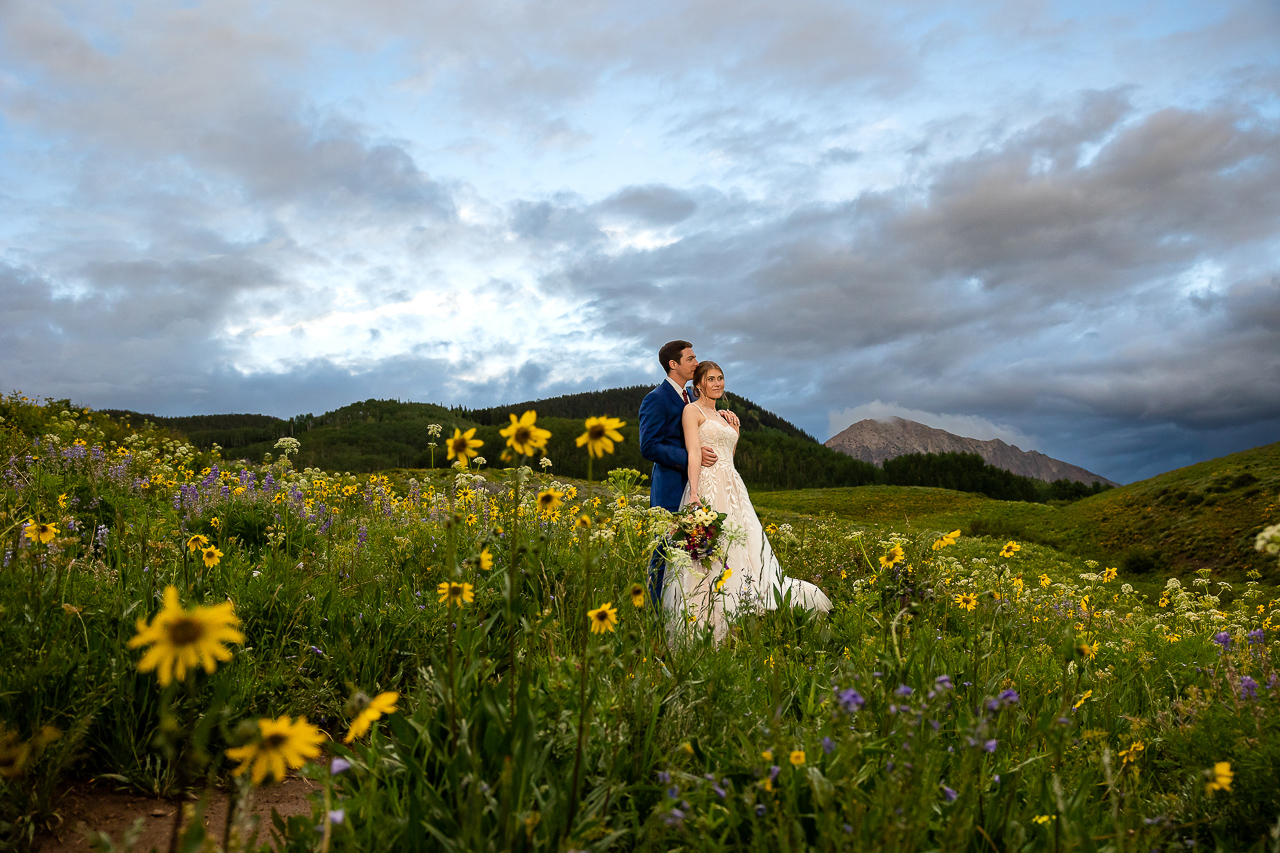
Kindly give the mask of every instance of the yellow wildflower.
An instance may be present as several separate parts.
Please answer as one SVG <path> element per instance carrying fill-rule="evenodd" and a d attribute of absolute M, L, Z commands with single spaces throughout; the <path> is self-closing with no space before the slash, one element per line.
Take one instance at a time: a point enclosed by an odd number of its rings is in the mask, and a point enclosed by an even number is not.
<path fill-rule="evenodd" d="M 1219 790 L 1230 792 L 1234 774 L 1231 769 L 1229 761 L 1217 762 L 1211 770 L 1206 770 L 1205 774 L 1210 780 L 1206 785 L 1206 795 Z"/>
<path fill-rule="evenodd" d="M 168 586 L 164 593 L 164 606 L 150 624 L 140 617 L 136 626 L 138 632 L 128 643 L 129 648 L 151 646 L 137 666 L 140 673 L 156 670 L 161 686 L 167 686 L 175 678 L 180 681 L 185 680 L 187 671 L 199 665 L 210 675 L 216 671 L 216 661 L 229 661 L 233 654 L 223 643 L 243 643 L 245 637 L 238 629 L 239 622 L 231 602 L 224 602 L 211 606 L 196 606 L 189 612 L 182 608 L 176 587 Z"/>
<path fill-rule="evenodd" d="M 39 523 L 30 518 L 27 523 L 24 536 L 31 541 L 46 544 L 53 540 L 58 535 L 59 531 L 56 525 L 49 523 Z"/>
<path fill-rule="evenodd" d="M 962 532 L 958 529 L 948 533 L 944 534 L 932 544 L 932 550 L 940 550 L 955 543 Z"/>
<path fill-rule="evenodd" d="M 959 607 L 965 611 L 970 612 L 974 610 L 978 603 L 977 597 L 969 593 L 962 593 L 954 596 L 954 600 Z"/>
<path fill-rule="evenodd" d="M 904 552 L 900 545 L 895 544 L 887 553 L 879 558 L 880 565 L 884 568 L 889 568 L 904 560 L 905 556 Z"/>
<path fill-rule="evenodd" d="M 789 760 L 792 765 L 798 767 L 803 765 L 806 760 L 806 753 L 802 750 L 795 750 L 790 753 Z"/>
<path fill-rule="evenodd" d="M 623 442 L 623 436 L 616 430 L 625 425 L 625 421 L 608 417 L 586 418 L 585 425 L 586 431 L 575 440 L 578 447 L 587 446 L 589 455 L 601 458 L 605 452 L 612 454 L 614 450 L 614 442 Z"/>
<path fill-rule="evenodd" d="M 473 439 L 477 428 L 473 427 L 464 433 L 456 427 L 454 435 L 446 441 L 447 456 L 449 460 L 456 458 L 462 461 L 466 461 L 478 455 L 476 448 L 483 446 L 483 440 Z"/>
<path fill-rule="evenodd" d="M 358 713 L 344 739 L 344 743 L 350 743 L 354 740 L 363 736 L 368 730 L 372 723 L 384 715 L 389 714 L 396 710 L 396 704 L 399 697 L 399 692 L 389 691 L 380 694 L 368 702 L 366 706 Z"/>
<path fill-rule="evenodd" d="M 507 428 L 500 430 L 499 434 L 507 439 L 507 445 L 523 456 L 532 456 L 536 450 L 544 448 L 548 440 L 551 436 L 551 432 L 536 426 L 536 411 L 530 410 L 525 412 L 518 420 L 514 414 L 509 414 L 511 422 Z"/>
<path fill-rule="evenodd" d="M 257 740 L 247 745 L 231 748 L 226 751 L 228 757 L 242 762 L 232 773 L 237 777 L 252 767 L 251 778 L 254 784 L 260 784 L 269 773 L 278 781 L 284 780 L 288 768 L 300 768 L 309 759 L 318 758 L 321 752 L 320 745 L 326 737 L 317 727 L 308 723 L 305 717 L 300 717 L 295 723 L 287 716 L 282 716 L 274 720 L 261 718 L 258 722 L 259 736 Z"/>
<path fill-rule="evenodd" d="M 466 603 L 471 603 L 475 600 L 472 584 L 446 581 L 440 583 L 437 588 L 438 599 L 439 603 L 445 603 L 449 606 L 454 604 L 460 608 Z"/>
<path fill-rule="evenodd" d="M 613 632 L 618 623 L 617 612 L 611 602 L 607 602 L 600 607 L 588 612 L 588 616 L 592 633 Z"/>

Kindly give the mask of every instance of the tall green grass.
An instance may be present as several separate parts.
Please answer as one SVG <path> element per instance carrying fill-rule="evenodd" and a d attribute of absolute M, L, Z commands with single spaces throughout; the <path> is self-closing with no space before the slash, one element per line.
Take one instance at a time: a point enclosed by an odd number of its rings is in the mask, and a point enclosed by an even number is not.
<path fill-rule="evenodd" d="M 269 715 L 305 715 L 335 737 L 330 750 L 352 766 L 332 776 L 324 764 L 305 770 L 325 783 L 312 816 L 278 823 L 279 844 L 289 850 L 748 849 L 1142 850 L 1194 843 L 1229 849 L 1269 849 L 1280 816 L 1276 590 L 1251 578 L 1225 587 L 1207 577 L 1147 585 L 1030 541 L 1001 557 L 1007 539 L 968 535 L 946 548 L 932 547 L 948 526 L 887 517 L 873 524 L 795 516 L 769 533 L 788 573 L 817 582 L 837 605 L 826 617 L 788 608 L 742 617 L 726 641 L 669 642 L 650 604 L 633 608 L 627 590 L 644 579 L 651 542 L 666 526 L 625 475 L 608 484 L 559 483 L 530 471 L 444 472 L 401 480 L 332 476 L 287 465 L 229 470 L 155 434 L 120 441 L 65 425 L 76 420 L 10 399 L 33 429 L 0 428 L 8 468 L 0 496 L 6 554 L 0 577 L 0 647 L 13 652 L 0 674 L 0 715 L 13 744 L 30 745 L 44 726 L 57 727 L 62 737 L 9 763 L 0 788 L 0 831 L 7 847 L 24 848 L 56 817 L 62 784 L 90 776 L 172 796 L 183 786 L 228 778 L 224 750 L 241 722 Z M 187 604 L 233 600 L 246 638 L 235 657 L 173 700 L 209 730 L 207 774 L 185 777 L 164 745 L 160 690 L 126 645 L 172 584 Z M 341 746 L 353 692 L 401 691 L 399 709 L 350 746 Z M 619 610 L 617 631 L 590 634 L 585 612 L 609 601 Z M 209 537 L 225 555 L 208 568 L 183 546 L 195 532 Z M 437 586 L 452 581 L 473 584 L 474 601 L 456 608 L 438 601 Z M 59 526 L 48 544 L 27 537 L 27 519 Z M 1219 762 L 1231 767 L 1229 790 L 1207 789 Z M 537 494 L 563 492 L 563 506 L 542 512 Z"/>

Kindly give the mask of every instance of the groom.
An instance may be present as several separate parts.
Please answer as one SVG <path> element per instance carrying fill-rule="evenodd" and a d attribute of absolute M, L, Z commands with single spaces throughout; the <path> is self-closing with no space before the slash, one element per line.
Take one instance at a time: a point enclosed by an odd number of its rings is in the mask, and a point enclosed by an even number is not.
<path fill-rule="evenodd" d="M 688 459 L 682 427 L 683 407 L 695 397 L 684 387 L 692 378 L 699 363 L 689 341 L 677 340 L 666 343 L 658 352 L 659 361 L 666 373 L 666 380 L 646 395 L 640 407 L 639 418 L 640 451 L 643 458 L 654 463 L 651 478 L 651 506 L 660 506 L 674 513 L 678 511 L 682 495 L 688 480 Z M 660 610 L 666 563 L 664 551 L 660 546 L 652 556 L 649 575 L 650 593 L 654 605 Z M 702 446 L 702 466 L 711 466 L 717 461 L 717 455 L 711 447 Z"/>

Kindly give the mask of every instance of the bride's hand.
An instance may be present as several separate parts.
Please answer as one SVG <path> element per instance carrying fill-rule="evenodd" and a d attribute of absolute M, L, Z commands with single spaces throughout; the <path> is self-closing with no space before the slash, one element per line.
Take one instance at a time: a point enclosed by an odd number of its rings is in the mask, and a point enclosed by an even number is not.
<path fill-rule="evenodd" d="M 730 425 L 736 429 L 740 426 L 740 422 L 738 416 L 730 410 L 720 410 L 719 413 L 722 418 Z"/>

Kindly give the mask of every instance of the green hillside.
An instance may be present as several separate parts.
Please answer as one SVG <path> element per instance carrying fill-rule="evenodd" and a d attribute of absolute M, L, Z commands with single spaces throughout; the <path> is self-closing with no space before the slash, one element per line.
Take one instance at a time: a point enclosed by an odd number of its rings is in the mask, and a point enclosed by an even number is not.
<path fill-rule="evenodd" d="M 370 399 L 317 416 L 310 414 L 283 419 L 259 415 L 229 415 L 162 417 L 123 411 L 110 412 L 115 418 L 136 423 L 147 421 L 183 436 L 202 449 L 220 444 L 226 458 L 260 462 L 280 437 L 294 436 L 302 445 L 294 464 L 333 471 L 363 473 L 399 468 L 448 468 L 443 440 L 457 429 L 476 429 L 475 437 L 485 442 L 479 453 L 492 466 L 501 466 L 500 456 L 506 440 L 498 432 L 509 423 L 508 414 L 533 409 L 539 413 L 538 425 L 553 432 L 544 454 L 552 461 L 552 472 L 558 476 L 586 478 L 588 471 L 586 453 L 575 444 L 587 417 L 606 414 L 624 419 L 623 439 L 612 455 L 596 461 L 592 473 L 598 479 L 617 466 L 649 472 L 652 466 L 639 455 L 637 421 L 639 402 L 648 389 L 636 386 L 475 411 L 430 404 Z M 745 424 L 735 461 L 747 485 L 757 490 L 814 486 L 854 486 L 876 482 L 880 472 L 874 466 L 828 449 L 786 421 L 737 397 L 730 402 Z M 443 434 L 432 453 L 429 425 L 440 424 Z"/>
<path fill-rule="evenodd" d="M 1037 542 L 1085 557 L 1122 563 L 1129 573 L 1184 572 L 1205 567 L 1234 576 L 1254 568 L 1275 580 L 1275 563 L 1252 548 L 1256 532 L 1280 519 L 1277 494 L 1280 490 L 1280 442 L 1186 467 L 1058 507 L 1021 502 L 991 500 L 980 495 L 933 488 L 884 486 L 777 492 L 753 496 L 761 514 L 782 519 L 788 514 L 827 515 L 869 523 L 891 523 L 938 529 L 962 528 L 968 535 L 987 535 Z"/>
<path fill-rule="evenodd" d="M 528 409 L 534 409 L 542 416 L 583 420 L 588 417 L 606 415 L 631 420 L 636 419 L 643 398 L 653 389 L 653 385 L 637 385 L 574 394 L 483 409 L 464 411 L 465 415 L 480 424 L 507 425 L 509 412 L 519 414 Z M 771 429 L 795 438 L 818 444 L 817 439 L 795 425 L 744 397 L 726 391 L 724 402 L 721 406 L 739 414 L 744 432 L 758 432 Z"/>

